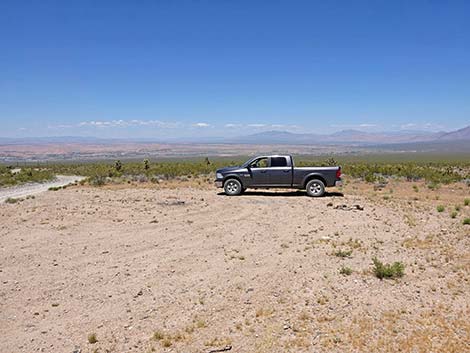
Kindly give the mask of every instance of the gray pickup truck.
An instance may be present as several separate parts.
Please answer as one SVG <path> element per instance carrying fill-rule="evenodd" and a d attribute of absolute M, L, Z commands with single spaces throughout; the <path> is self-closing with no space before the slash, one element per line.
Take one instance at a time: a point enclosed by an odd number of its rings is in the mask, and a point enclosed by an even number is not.
<path fill-rule="evenodd" d="M 306 189 L 308 196 L 318 197 L 323 196 L 325 192 L 325 187 L 339 186 L 342 185 L 341 176 L 341 167 L 337 166 L 333 167 L 295 167 L 292 156 L 288 155 L 273 155 L 269 156 L 258 156 L 247 161 L 241 166 L 221 168 L 216 171 L 216 178 L 215 183 L 217 187 L 224 188 L 225 194 L 231 196 L 240 195 L 248 188 L 283 188 Z"/>

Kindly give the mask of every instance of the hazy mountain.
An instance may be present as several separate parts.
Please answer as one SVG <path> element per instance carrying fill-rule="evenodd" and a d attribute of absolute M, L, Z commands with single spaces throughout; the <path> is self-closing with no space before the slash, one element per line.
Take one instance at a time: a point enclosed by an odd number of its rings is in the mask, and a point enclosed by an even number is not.
<path fill-rule="evenodd" d="M 439 139 L 442 140 L 470 140 L 470 125 L 466 127 L 455 131 L 443 134 Z"/>
<path fill-rule="evenodd" d="M 470 126 L 455 131 L 447 132 L 403 131 L 373 132 L 368 132 L 350 129 L 340 131 L 330 134 L 300 133 L 295 133 L 284 131 L 267 131 L 249 135 L 229 138 L 223 137 L 211 137 L 197 136 L 186 138 L 172 138 L 148 139 L 138 138 L 118 139 L 87 137 L 67 136 L 59 137 L 15 138 L 0 138 L 0 144 L 5 145 L 18 145 L 22 144 L 26 145 L 47 144 L 91 144 L 104 145 L 124 143 L 197 143 L 201 144 L 212 143 L 255 144 L 313 145 L 323 145 L 327 144 L 336 145 L 351 145 L 364 146 L 415 143 L 434 142 L 439 141 L 443 142 L 463 140 L 470 140 Z"/>
<path fill-rule="evenodd" d="M 367 132 L 356 130 L 343 130 L 330 134 L 301 134 L 282 131 L 270 131 L 258 133 L 233 139 L 233 142 L 239 143 L 268 144 L 336 144 L 349 144 L 368 145 L 415 142 L 424 142 L 437 140 L 450 133 L 443 132 L 433 133 L 435 132 L 412 131 L 373 132 Z"/>

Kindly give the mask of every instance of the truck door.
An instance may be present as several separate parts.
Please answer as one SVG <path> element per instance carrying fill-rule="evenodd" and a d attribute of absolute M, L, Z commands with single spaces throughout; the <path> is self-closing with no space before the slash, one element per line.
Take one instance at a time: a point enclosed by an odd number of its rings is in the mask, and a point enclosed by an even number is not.
<path fill-rule="evenodd" d="M 252 179 L 251 186 L 261 186 L 265 185 L 265 186 L 269 185 L 269 174 L 268 169 L 269 171 L 268 165 L 269 167 L 268 159 L 267 157 L 263 157 L 253 161 L 250 165 L 250 170 Z"/>
<path fill-rule="evenodd" d="M 273 186 L 291 186 L 292 182 L 292 168 L 287 158 L 283 156 L 277 157 L 270 157 L 269 166 L 269 184 Z"/>

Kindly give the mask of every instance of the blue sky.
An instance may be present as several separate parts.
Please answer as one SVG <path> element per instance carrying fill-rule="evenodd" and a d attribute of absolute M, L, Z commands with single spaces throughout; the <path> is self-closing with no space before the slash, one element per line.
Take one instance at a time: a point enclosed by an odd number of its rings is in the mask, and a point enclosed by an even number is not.
<path fill-rule="evenodd" d="M 77 135 L 109 137 L 148 137 L 229 136 L 269 130 L 306 131 L 324 133 L 353 128 L 371 131 L 394 130 L 448 130 L 470 125 L 470 2 L 437 0 L 419 1 L 278 1 L 179 0 L 125 1 L 38 1 L 1 0 L 0 8 L 0 136 L 44 136 Z"/>

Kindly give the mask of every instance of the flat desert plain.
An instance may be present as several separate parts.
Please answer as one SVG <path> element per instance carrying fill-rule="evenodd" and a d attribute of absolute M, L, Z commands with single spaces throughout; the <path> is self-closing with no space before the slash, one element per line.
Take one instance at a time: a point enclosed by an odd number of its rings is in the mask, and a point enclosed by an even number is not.
<path fill-rule="evenodd" d="M 233 352 L 470 352 L 470 225 L 463 225 L 463 219 L 470 216 L 470 206 L 464 206 L 464 198 L 470 197 L 470 188 L 461 183 L 430 190 L 420 183 L 391 182 L 381 190 L 351 181 L 341 190 L 333 190 L 324 198 L 310 198 L 301 193 L 275 191 L 249 192 L 239 197 L 227 197 L 208 184 L 128 185 L 98 187 L 78 186 L 44 193 L 17 203 L 0 205 L 0 352 L 215 352 L 223 349 Z M 404 276 L 396 279 L 380 279 L 374 276 L 372 260 L 375 256 L 384 263 L 402 262 L 405 266 Z"/>

